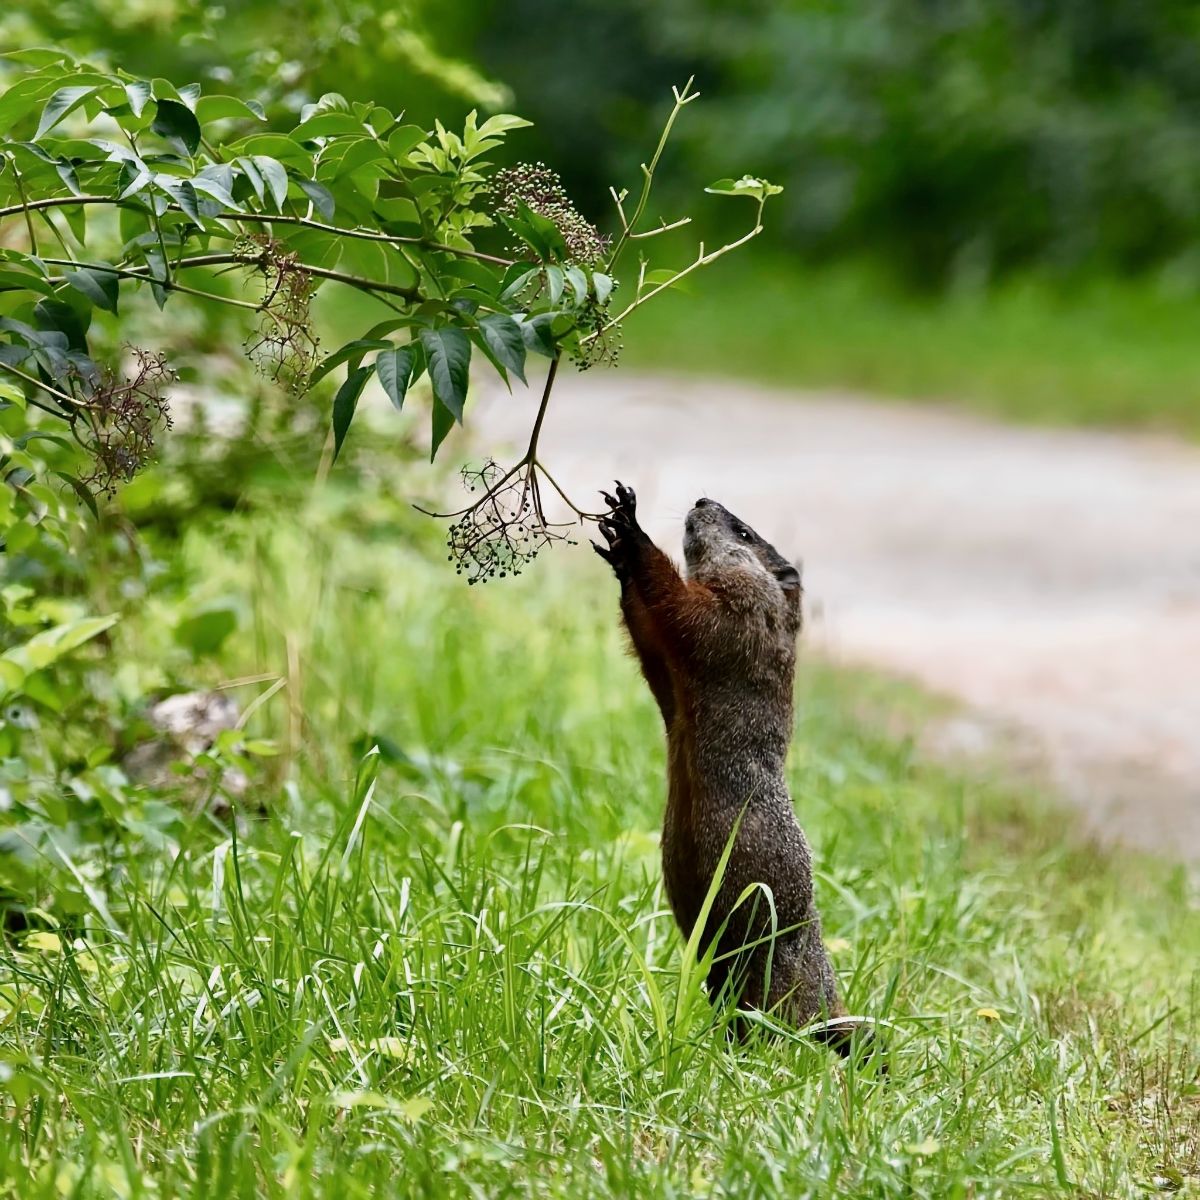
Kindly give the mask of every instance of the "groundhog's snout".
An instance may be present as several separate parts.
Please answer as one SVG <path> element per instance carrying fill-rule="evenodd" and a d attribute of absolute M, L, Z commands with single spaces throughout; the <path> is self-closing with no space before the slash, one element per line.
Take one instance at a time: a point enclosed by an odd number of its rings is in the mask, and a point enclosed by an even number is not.
<path fill-rule="evenodd" d="M 694 565 L 704 558 L 711 547 L 714 537 L 719 537 L 722 509 L 721 505 L 707 497 L 700 497 L 690 510 L 685 521 L 684 551 L 685 559 L 689 565 Z"/>

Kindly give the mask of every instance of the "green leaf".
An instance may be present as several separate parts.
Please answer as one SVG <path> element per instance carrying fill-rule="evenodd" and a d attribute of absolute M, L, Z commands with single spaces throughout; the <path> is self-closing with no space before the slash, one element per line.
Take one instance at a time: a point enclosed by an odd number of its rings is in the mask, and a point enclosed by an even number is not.
<path fill-rule="evenodd" d="M 196 191 L 201 192 L 218 201 L 222 206 L 238 211 L 241 207 L 232 194 L 233 177 L 232 168 L 226 164 L 210 164 L 192 178 L 191 182 Z"/>
<path fill-rule="evenodd" d="M 50 665 L 111 627 L 118 619 L 117 614 L 98 617 L 88 617 L 65 623 L 37 633 L 23 644 L 12 648 L 0 656 L 0 660 L 16 667 L 26 676 Z"/>
<path fill-rule="evenodd" d="M 85 353 L 88 349 L 86 335 L 89 322 L 78 312 L 74 306 L 58 299 L 43 299 L 35 306 L 34 313 L 35 319 L 41 328 L 57 331 L 65 335 L 70 349 Z"/>
<path fill-rule="evenodd" d="M 318 212 L 328 221 L 334 218 L 336 207 L 335 201 L 331 192 L 322 184 L 315 180 L 300 177 L 296 177 L 296 182 L 309 198 Z"/>
<path fill-rule="evenodd" d="M 488 353 L 500 370 L 503 377 L 505 370 L 511 370 L 522 382 L 526 382 L 524 368 L 527 350 L 521 328 L 512 317 L 504 314 L 491 314 L 479 319 L 479 328 Z"/>
<path fill-rule="evenodd" d="M 190 650 L 195 657 L 212 655 L 217 652 L 225 641 L 238 627 L 238 612 L 227 603 L 215 603 L 179 620 L 174 629 L 174 638 L 176 642 Z"/>
<path fill-rule="evenodd" d="M 175 100 L 161 99 L 157 101 L 157 113 L 151 125 L 152 130 L 186 155 L 191 156 L 199 146 L 201 138 L 201 129 L 196 117 L 186 105 Z"/>
<path fill-rule="evenodd" d="M 546 312 L 530 317 L 516 319 L 526 346 L 529 351 L 553 358 L 556 349 L 552 331 L 552 320 L 559 314 L 555 312 Z"/>
<path fill-rule="evenodd" d="M 156 184 L 173 200 L 196 225 L 201 225 L 202 221 L 198 205 L 198 199 L 192 183 L 188 180 L 165 175 L 157 175 L 155 179 Z"/>
<path fill-rule="evenodd" d="M 362 134 L 364 130 L 363 122 L 347 112 L 328 111 L 317 114 L 304 121 L 291 132 L 289 136 L 298 141 L 348 134 Z"/>
<path fill-rule="evenodd" d="M 367 337 L 347 343 L 331 354 L 314 370 L 309 379 L 310 388 L 322 379 L 338 366 L 347 361 L 361 360 L 369 350 L 375 349 L 384 350 L 392 348 L 392 342 L 379 338 Z M 357 361 L 353 363 L 357 367 Z"/>
<path fill-rule="evenodd" d="M 596 271 L 592 277 L 592 282 L 596 295 L 597 303 L 602 306 L 607 302 L 612 293 L 614 282 L 611 276 Z"/>
<path fill-rule="evenodd" d="M 100 88 L 96 85 L 64 87 L 55 92 L 44 107 L 35 135 L 39 139 Z"/>
<path fill-rule="evenodd" d="M 422 142 L 425 137 L 425 132 L 421 127 L 413 125 L 405 125 L 397 128 L 388 135 L 387 144 L 388 150 L 394 159 L 402 159 L 415 146 Z"/>
<path fill-rule="evenodd" d="M 334 438 L 333 461 L 336 461 L 355 413 L 362 390 L 375 370 L 375 365 L 359 366 L 350 371 L 334 400 L 332 419 Z"/>
<path fill-rule="evenodd" d="M 251 119 L 265 122 L 266 116 L 262 107 L 257 101 L 245 101 L 237 97 L 225 95 L 200 96 L 195 105 L 195 114 L 202 124 L 210 121 L 226 119 Z"/>
<path fill-rule="evenodd" d="M 407 345 L 381 351 L 376 358 L 375 363 L 379 380 L 397 411 L 402 409 L 406 393 L 418 366 L 420 346 Z"/>
<path fill-rule="evenodd" d="M 0 57 L 5 59 L 39 68 L 62 63 L 73 63 L 74 61 L 68 53 L 60 48 L 42 47 L 31 47 L 17 50 L 5 51 Z"/>
<path fill-rule="evenodd" d="M 96 306 L 113 313 L 118 312 L 119 278 L 115 273 L 95 270 L 87 268 L 66 271 L 64 276 L 68 283 L 85 296 Z"/>
<path fill-rule="evenodd" d="M 511 114 L 496 114 L 486 120 L 477 132 L 481 138 L 493 137 L 515 129 L 531 127 L 533 122 Z"/>
<path fill-rule="evenodd" d="M 582 270 L 574 265 L 565 269 L 565 276 L 573 291 L 577 304 L 581 305 L 586 302 L 589 290 L 586 276 Z"/>
<path fill-rule="evenodd" d="M 0 135 L 6 134 L 10 128 L 26 116 L 46 93 L 46 81 L 37 75 L 26 77 L 18 80 L 0 95 Z"/>
<path fill-rule="evenodd" d="M 435 398 L 432 405 L 431 422 L 431 447 L 430 462 L 434 461 L 439 448 L 453 427 L 455 422 L 454 414 L 444 405 Z"/>
<path fill-rule="evenodd" d="M 426 360 L 435 398 L 451 412 L 461 424 L 468 386 L 471 344 L 467 336 L 460 328 L 446 326 L 435 329 L 423 329 L 420 334 L 420 341 L 426 352 Z"/>
<path fill-rule="evenodd" d="M 71 487 L 79 501 L 87 508 L 95 519 L 99 519 L 99 510 L 94 496 L 90 489 L 77 477 L 60 471 L 54 472 Z"/>
<path fill-rule="evenodd" d="M 747 175 L 738 180 L 726 178 L 717 181 L 704 189 L 707 193 L 719 195 L 744 196 L 759 200 L 782 193 L 783 188 L 770 182 Z"/>
<path fill-rule="evenodd" d="M 47 296 L 54 296 L 54 286 L 41 276 L 19 268 L 14 264 L 0 264 L 0 292 L 9 291 L 34 291 Z"/>
<path fill-rule="evenodd" d="M 131 111 L 135 117 L 141 117 L 145 107 L 152 97 L 152 90 L 149 82 L 142 80 L 125 83 L 125 92 Z"/>
<path fill-rule="evenodd" d="M 561 231 L 554 221 L 534 211 L 522 201 L 518 201 L 518 211 L 520 216 L 533 230 L 549 249 L 549 253 L 545 257 L 562 261 L 568 257 L 567 247 Z"/>
<path fill-rule="evenodd" d="M 286 200 L 288 192 L 288 178 L 286 170 L 282 164 L 274 158 L 264 155 L 252 155 L 252 161 L 258 169 L 271 193 L 277 209 L 281 210 Z"/>

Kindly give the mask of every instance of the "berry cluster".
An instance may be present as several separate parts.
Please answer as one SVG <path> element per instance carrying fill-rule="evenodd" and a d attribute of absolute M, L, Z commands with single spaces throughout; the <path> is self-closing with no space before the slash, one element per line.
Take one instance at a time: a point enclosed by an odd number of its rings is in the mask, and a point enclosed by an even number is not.
<path fill-rule="evenodd" d="M 492 194 L 496 212 L 502 216 L 517 217 L 519 203 L 524 203 L 531 211 L 552 221 L 562 234 L 570 260 L 582 265 L 594 264 L 604 257 L 608 249 L 608 239 L 580 214 L 563 188 L 560 176 L 542 162 L 518 164 L 498 172 L 492 182 Z"/>
<path fill-rule="evenodd" d="M 523 568 L 532 563 L 542 549 L 559 541 L 575 544 L 568 536 L 547 523 L 542 510 L 535 466 L 529 463 L 519 471 L 506 473 L 490 458 L 481 468 L 463 467 L 461 476 L 468 493 L 484 492 L 480 500 L 462 512 L 450 527 L 447 536 L 448 560 L 454 563 L 458 574 L 466 574 L 469 584 L 520 574 Z"/>
<path fill-rule="evenodd" d="M 167 365 L 165 357 L 134 346 L 131 353 L 135 367 L 131 376 L 119 376 L 110 370 L 93 380 L 86 407 L 82 411 L 90 429 L 89 448 L 93 457 L 93 471 L 81 481 L 96 494 L 114 495 L 118 484 L 129 481 L 151 458 L 157 430 L 172 425 L 164 389 L 176 379 L 175 372 Z"/>
<path fill-rule="evenodd" d="M 257 234 L 238 239 L 237 251 L 251 257 L 265 276 L 265 285 L 258 328 L 245 342 L 245 352 L 262 374 L 295 394 L 303 393 L 318 358 L 319 340 L 312 330 L 310 308 L 314 285 L 308 273 L 300 269 L 298 256 L 265 235 Z"/>

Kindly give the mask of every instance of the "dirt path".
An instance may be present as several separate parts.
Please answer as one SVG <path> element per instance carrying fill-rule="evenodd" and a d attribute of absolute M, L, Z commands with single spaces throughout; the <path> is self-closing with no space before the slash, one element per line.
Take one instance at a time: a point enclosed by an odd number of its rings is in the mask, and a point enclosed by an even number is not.
<path fill-rule="evenodd" d="M 637 486 L 646 527 L 678 556 L 683 516 L 696 497 L 710 494 L 747 519 L 784 552 L 804 560 L 810 640 L 835 657 L 900 673 L 964 702 L 970 716 L 936 731 L 946 749 L 988 756 L 1001 746 L 1023 766 L 1036 763 L 1083 811 L 1089 830 L 1200 861 L 1200 450 L 1153 437 L 1013 428 L 958 413 L 824 393 L 777 393 L 731 385 L 600 372 L 563 378 L 543 435 L 544 455 L 561 479 L 605 481 L 617 476 Z M 533 398 L 521 394 L 485 396 L 478 413 L 487 438 L 524 438 L 531 422 Z"/>

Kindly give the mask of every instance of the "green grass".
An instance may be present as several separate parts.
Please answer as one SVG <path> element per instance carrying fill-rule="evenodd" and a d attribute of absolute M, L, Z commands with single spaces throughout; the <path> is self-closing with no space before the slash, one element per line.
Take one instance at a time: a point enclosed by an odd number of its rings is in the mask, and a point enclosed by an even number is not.
<path fill-rule="evenodd" d="M 979 293 L 923 298 L 898 290 L 875 271 L 856 265 L 808 269 L 731 258 L 698 277 L 692 294 L 661 297 L 629 322 L 626 365 L 736 377 L 798 387 L 843 387 L 920 400 L 948 401 L 1020 421 L 1157 428 L 1200 437 L 1200 298 L 1147 282 L 1099 281 L 1067 288 L 1029 277 Z"/>
<path fill-rule="evenodd" d="M 107 886 L 113 930 L 93 911 L 79 930 L 10 935 L 0 945 L 0 1196 L 466 1196 L 1137 1196 L 1147 1189 L 1195 1187 L 1200 1161 L 1196 890 L 1181 870 L 1076 847 L 1057 818 L 978 784 L 922 766 L 857 714 L 898 701 L 871 681 L 805 663 L 790 777 L 798 810 L 816 850 L 827 937 L 851 1010 L 892 1021 L 891 1077 L 882 1080 L 796 1039 L 730 1048 L 696 985 L 680 992 L 682 945 L 661 896 L 657 839 L 665 764 L 657 715 L 617 632 L 615 586 L 584 554 L 555 553 L 521 581 L 474 590 L 397 542 L 351 529 L 324 492 L 286 522 L 274 514 L 232 516 L 189 532 L 180 550 L 198 580 L 196 596 L 243 595 L 247 616 L 225 653 L 223 675 L 287 677 L 249 726 L 297 751 L 251 789 L 238 826 L 203 817 L 181 824 L 166 845 L 128 836 L 108 860 L 76 864 L 96 890 Z M 153 675 L 165 652 L 152 607 L 117 627 L 129 669 Z M 386 738 L 384 758 L 360 762 L 362 738 Z M 270 678 L 238 689 L 243 706 L 270 687 Z"/>

